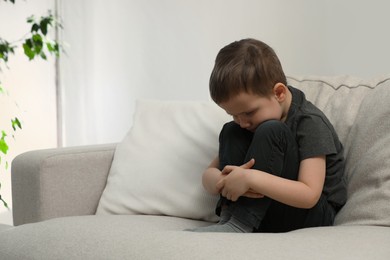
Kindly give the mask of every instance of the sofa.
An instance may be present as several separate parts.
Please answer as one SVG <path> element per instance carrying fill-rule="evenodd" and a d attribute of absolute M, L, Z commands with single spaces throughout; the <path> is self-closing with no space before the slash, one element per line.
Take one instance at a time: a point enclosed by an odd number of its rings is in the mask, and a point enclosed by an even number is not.
<path fill-rule="evenodd" d="M 141 100 L 137 102 L 132 127 L 122 142 L 115 144 L 84 146 L 31 151 L 17 156 L 12 163 L 12 185 L 14 226 L 0 225 L 0 259 L 300 259 L 390 259 L 390 77 L 384 76 L 366 79 L 349 76 L 321 77 L 307 76 L 288 77 L 289 84 L 303 90 L 309 100 L 322 109 L 334 125 L 345 148 L 346 169 L 345 174 L 348 190 L 348 199 L 346 204 L 336 216 L 334 226 L 309 228 L 283 233 L 258 233 L 246 234 L 224 233 L 199 233 L 182 231 L 189 228 L 209 225 L 219 220 L 214 213 L 214 207 L 218 198 L 205 192 L 201 184 L 201 173 L 217 153 L 219 131 L 225 121 L 230 120 L 229 116 L 210 101 L 173 101 Z"/>

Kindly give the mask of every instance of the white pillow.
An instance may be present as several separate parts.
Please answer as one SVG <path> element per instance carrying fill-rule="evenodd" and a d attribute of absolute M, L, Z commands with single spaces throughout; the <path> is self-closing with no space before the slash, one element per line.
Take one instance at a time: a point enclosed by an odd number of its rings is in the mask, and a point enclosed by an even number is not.
<path fill-rule="evenodd" d="M 217 221 L 214 211 L 218 197 L 209 195 L 204 189 L 201 182 L 201 177 L 203 172 L 218 153 L 218 139 L 219 133 L 224 123 L 231 119 L 223 110 L 211 102 L 149 101 L 138 101 L 134 118 L 133 127 L 123 141 L 117 146 L 106 186 L 99 203 L 96 214 L 140 214 L 165 215 L 210 221 Z"/>

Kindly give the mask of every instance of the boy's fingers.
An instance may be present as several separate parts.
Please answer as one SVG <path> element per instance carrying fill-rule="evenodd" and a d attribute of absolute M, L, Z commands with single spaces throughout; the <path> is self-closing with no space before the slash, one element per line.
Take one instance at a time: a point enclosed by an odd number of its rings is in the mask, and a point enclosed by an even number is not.
<path fill-rule="evenodd" d="M 216 185 L 216 189 L 219 191 L 221 191 L 222 187 L 223 189 L 224 183 L 223 185 L 223 180 L 220 180 Z"/>
<path fill-rule="evenodd" d="M 264 195 L 262 194 L 249 191 L 247 192 L 242 196 L 244 196 L 250 198 L 264 198 Z"/>
<path fill-rule="evenodd" d="M 226 165 L 228 166 L 225 166 L 221 172 L 223 174 L 228 174 L 234 170 L 237 166 L 230 165 Z M 255 159 L 251 158 L 253 159 L 250 160 L 244 164 L 239 167 L 246 169 L 249 169 L 253 167 L 255 163 Z"/>
<path fill-rule="evenodd" d="M 228 174 L 232 171 L 235 166 L 232 166 L 228 165 L 224 167 L 221 173 L 224 174 Z"/>
<path fill-rule="evenodd" d="M 242 168 L 249 169 L 253 167 L 255 163 L 255 161 L 252 157 L 252 159 L 245 163 L 246 164 L 241 165 Z"/>

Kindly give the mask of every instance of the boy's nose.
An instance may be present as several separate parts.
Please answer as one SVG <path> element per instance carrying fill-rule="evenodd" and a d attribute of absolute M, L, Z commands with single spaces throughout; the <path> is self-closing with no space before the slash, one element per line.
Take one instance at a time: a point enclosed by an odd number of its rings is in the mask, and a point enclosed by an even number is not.
<path fill-rule="evenodd" d="M 242 122 L 239 124 L 241 128 L 243 128 L 247 129 L 250 125 L 248 122 Z"/>
<path fill-rule="evenodd" d="M 251 125 L 250 124 L 247 120 L 242 119 L 244 118 L 237 117 L 235 120 L 236 123 L 240 125 L 241 128 L 247 128 Z"/>

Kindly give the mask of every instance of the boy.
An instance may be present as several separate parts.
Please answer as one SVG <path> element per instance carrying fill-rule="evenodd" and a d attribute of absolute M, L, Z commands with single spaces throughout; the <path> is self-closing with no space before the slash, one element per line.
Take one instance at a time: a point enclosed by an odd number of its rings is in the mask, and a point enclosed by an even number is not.
<path fill-rule="evenodd" d="M 219 223 L 211 226 L 196 228 L 190 231 L 201 232 L 285 232 L 301 228 L 332 225 L 335 215 L 346 202 L 346 188 L 343 177 L 344 165 L 343 148 L 332 125 L 323 113 L 305 98 L 303 92 L 288 85 L 279 60 L 272 48 L 260 41 L 252 39 L 246 39 L 227 45 L 218 53 L 210 79 L 210 93 L 213 100 L 229 114 L 233 116 L 234 121 L 224 125 L 219 138 L 219 154 L 203 174 L 202 182 L 206 190 L 212 194 L 221 194 L 215 213 L 221 217 Z"/>

